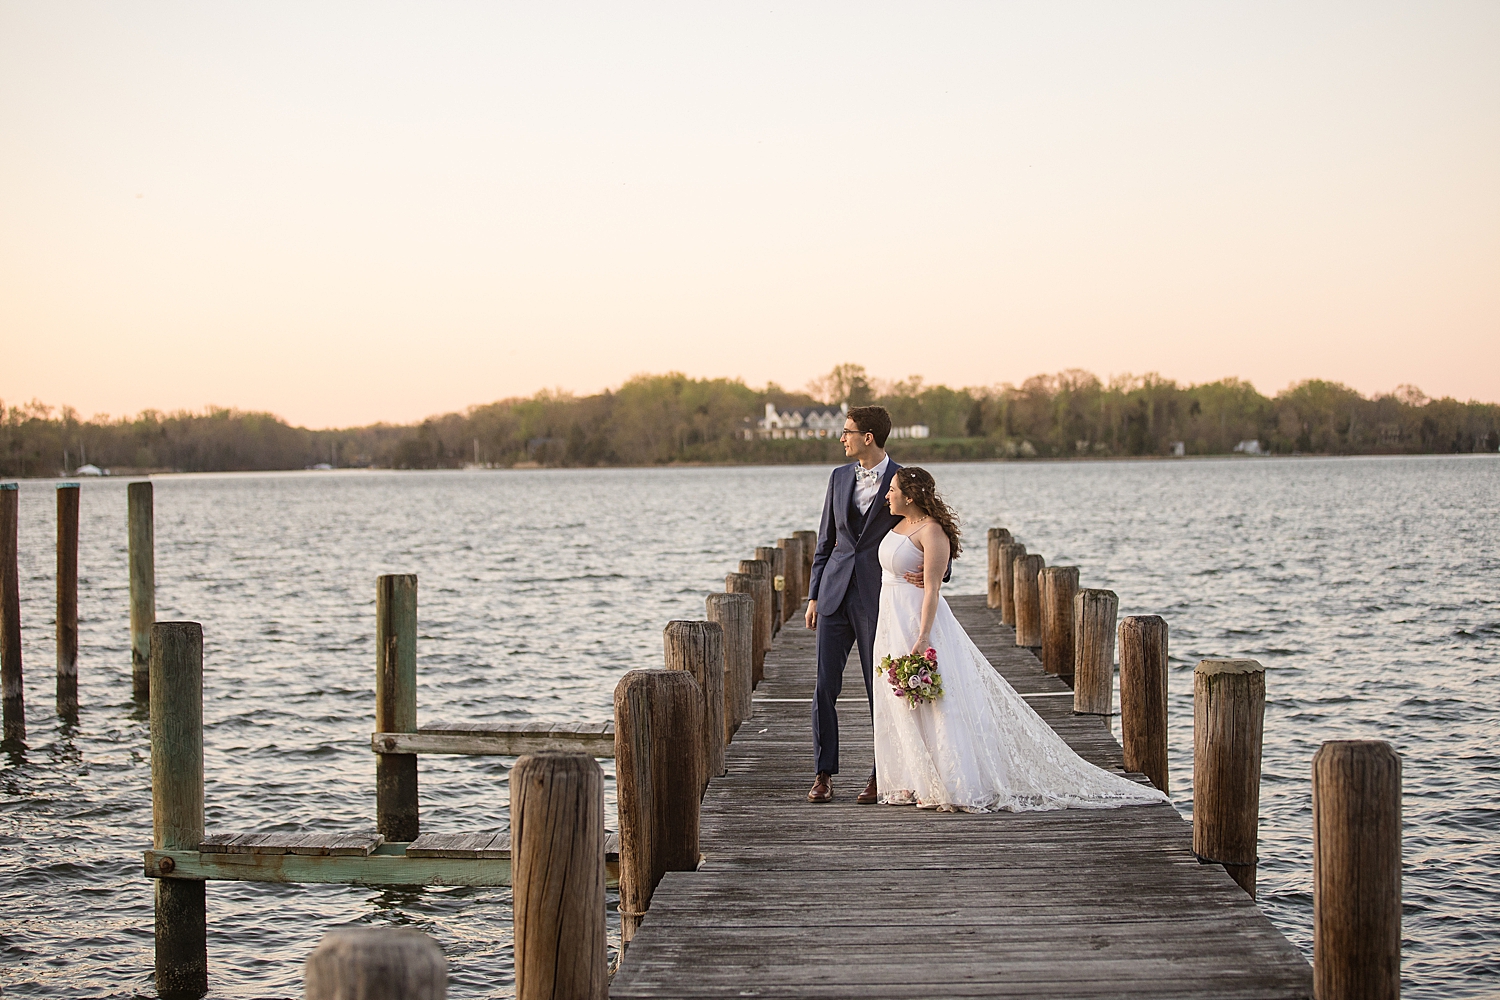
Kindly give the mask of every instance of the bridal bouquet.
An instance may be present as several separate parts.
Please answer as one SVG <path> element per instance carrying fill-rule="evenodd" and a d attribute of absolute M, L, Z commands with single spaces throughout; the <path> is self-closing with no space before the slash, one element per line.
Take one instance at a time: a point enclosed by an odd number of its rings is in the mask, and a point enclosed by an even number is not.
<path fill-rule="evenodd" d="M 882 659 L 881 668 L 894 691 L 912 706 L 936 700 L 943 692 L 941 676 L 937 668 L 937 655 L 935 649 L 928 648 L 924 654 L 909 654 L 899 657 L 886 656 Z"/>

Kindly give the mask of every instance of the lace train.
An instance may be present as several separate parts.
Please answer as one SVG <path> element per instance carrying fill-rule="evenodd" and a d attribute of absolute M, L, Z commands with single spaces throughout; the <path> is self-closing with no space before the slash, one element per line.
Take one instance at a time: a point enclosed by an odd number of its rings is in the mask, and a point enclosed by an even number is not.
<path fill-rule="evenodd" d="M 874 699 L 875 763 L 884 803 L 973 812 L 1049 810 L 1063 808 L 1106 808 L 1168 801 L 1160 791 L 1087 763 L 997 674 L 941 598 L 930 641 L 936 650 L 945 693 L 934 703 L 910 707 L 876 671 Z M 874 652 L 876 657 L 909 653 L 919 626 L 922 591 L 895 575 L 917 550 L 893 531 L 882 545 L 881 558 L 885 568 Z M 901 560 L 888 551 L 904 544 L 908 551 Z"/>

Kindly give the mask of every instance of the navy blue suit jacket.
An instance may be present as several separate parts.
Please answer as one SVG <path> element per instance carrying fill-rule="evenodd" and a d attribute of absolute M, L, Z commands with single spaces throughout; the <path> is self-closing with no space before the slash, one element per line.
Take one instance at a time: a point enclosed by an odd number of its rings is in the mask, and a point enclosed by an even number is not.
<path fill-rule="evenodd" d="M 878 494 L 867 514 L 862 532 L 856 537 L 848 522 L 858 462 L 837 467 L 830 476 L 809 583 L 808 598 L 818 602 L 819 614 L 833 614 L 842 606 L 851 577 L 857 576 L 863 585 L 859 589 L 860 600 L 870 606 L 860 610 L 872 620 L 878 615 L 881 572 L 878 552 L 881 541 L 901 519 L 891 514 L 885 496 L 899 467 L 893 459 L 888 462 Z"/>

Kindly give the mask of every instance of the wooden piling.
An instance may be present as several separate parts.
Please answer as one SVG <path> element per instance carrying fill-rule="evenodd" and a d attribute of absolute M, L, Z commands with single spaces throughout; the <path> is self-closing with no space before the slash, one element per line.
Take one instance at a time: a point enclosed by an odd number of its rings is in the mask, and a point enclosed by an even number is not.
<path fill-rule="evenodd" d="M 1320 1000 L 1397 1000 L 1400 994 L 1402 837 L 1401 758 L 1387 742 L 1371 740 L 1326 741 L 1314 756 L 1312 768 L 1314 955 L 1314 996 Z"/>
<path fill-rule="evenodd" d="M 56 705 L 59 715 L 65 717 L 76 715 L 78 707 L 77 687 L 78 679 L 78 556 L 80 489 L 78 483 L 58 483 L 56 491 L 57 525 L 56 554 L 56 600 L 55 623 L 56 655 Z"/>
<path fill-rule="evenodd" d="M 802 574 L 803 563 L 802 552 L 802 542 L 794 537 L 777 539 L 777 547 L 785 551 L 784 572 L 786 583 L 783 594 L 783 621 L 789 621 L 799 612 L 806 597 L 805 590 L 806 582 Z"/>
<path fill-rule="evenodd" d="M 738 567 L 738 574 L 726 575 L 726 592 L 748 592 L 755 598 L 756 606 L 753 683 L 758 686 L 764 675 L 764 661 L 771 644 L 773 633 L 771 623 L 772 613 L 772 580 L 770 564 L 762 560 L 742 560 Z M 751 584 L 743 590 L 737 589 L 744 585 L 732 578 L 738 575 L 745 575 L 751 578 Z"/>
<path fill-rule="evenodd" d="M 799 618 L 803 615 L 807 598 L 810 570 L 811 555 L 807 550 L 810 543 L 794 533 L 792 537 L 797 541 L 796 567 L 797 577 L 797 600 L 792 616 Z"/>
<path fill-rule="evenodd" d="M 377 577 L 376 614 L 376 682 L 375 732 L 414 733 L 417 727 L 416 676 L 417 579 L 413 574 L 391 574 Z M 419 836 L 419 816 L 416 754 L 376 754 L 377 830 L 389 842 L 411 842 Z"/>
<path fill-rule="evenodd" d="M 814 530 L 801 530 L 793 532 L 793 536 L 799 539 L 802 543 L 802 566 L 800 571 L 801 587 L 801 600 L 805 602 L 808 598 L 808 593 L 810 586 L 811 570 L 818 542 L 818 532 Z"/>
<path fill-rule="evenodd" d="M 1254 899 L 1258 833 L 1258 813 L 1265 690 L 1263 666 L 1253 659 L 1210 658 L 1199 661 L 1194 672 L 1194 791 L 1193 828 L 1194 851 L 1201 861 L 1220 864 Z"/>
<path fill-rule="evenodd" d="M 700 686 L 704 701 L 702 734 L 705 769 L 703 784 L 705 791 L 710 778 L 724 775 L 725 726 L 724 721 L 724 634 L 722 626 L 714 621 L 668 621 L 664 629 L 664 666 L 670 670 L 684 670 L 691 674 Z"/>
<path fill-rule="evenodd" d="M 155 622 L 149 640 L 151 653 L 149 702 L 151 746 L 153 845 L 156 850 L 196 850 L 204 835 L 204 766 L 202 696 L 202 626 L 195 622 Z M 155 879 L 155 975 L 157 991 L 164 998 L 196 998 L 207 993 L 205 882 L 185 879 L 161 878 Z"/>
<path fill-rule="evenodd" d="M 153 484 L 149 481 L 129 483 L 127 489 L 131 641 L 132 661 L 132 687 L 134 698 L 145 700 L 149 698 L 150 674 L 150 638 L 156 614 L 154 583 L 154 499 Z"/>
<path fill-rule="evenodd" d="M 1000 599 L 1001 620 L 1003 624 L 1014 626 L 1016 622 L 1014 577 L 1014 564 L 1017 559 L 1027 554 L 1025 545 L 1014 542 L 1000 544 L 999 553 L 999 581 L 1001 590 Z"/>
<path fill-rule="evenodd" d="M 751 685 L 752 691 L 758 683 L 766 650 L 766 645 L 760 620 L 761 611 L 760 603 L 756 598 L 758 583 L 755 577 L 745 573 L 730 573 L 725 576 L 725 592 L 748 596 L 752 598 L 751 625 Z"/>
<path fill-rule="evenodd" d="M 1168 682 L 1168 625 L 1159 615 L 1125 617 L 1119 624 L 1119 645 L 1122 745 L 1125 770 L 1144 773 L 1159 790 L 1169 793 L 1167 758 Z"/>
<path fill-rule="evenodd" d="M 0 715 L 3 719 L 3 741 L 7 743 L 24 741 L 26 736 L 20 612 L 18 560 L 18 522 L 19 492 L 17 483 L 0 483 L 0 704 Z"/>
<path fill-rule="evenodd" d="M 517 1000 L 608 1000 L 604 834 L 604 776 L 596 760 L 580 753 L 547 753 L 520 757 L 510 773 L 514 947 Z"/>
<path fill-rule="evenodd" d="M 1010 531 L 1004 528 L 990 527 L 987 533 L 987 606 L 991 608 L 1000 608 L 1002 603 L 1000 547 L 1013 541 Z"/>
<path fill-rule="evenodd" d="M 1072 686 L 1074 671 L 1074 598 L 1078 591 L 1079 569 L 1075 566 L 1050 566 L 1043 569 L 1040 574 L 1039 584 L 1042 625 L 1042 662 L 1047 673 L 1056 675 Z"/>
<path fill-rule="evenodd" d="M 1074 712 L 1085 714 L 1112 715 L 1114 662 L 1118 597 L 1113 591 L 1100 589 L 1082 589 L 1076 593 L 1073 604 L 1074 634 Z"/>
<path fill-rule="evenodd" d="M 705 763 L 702 751 L 702 695 L 695 679 L 685 671 L 633 670 L 621 677 L 614 694 L 618 818 L 620 830 L 620 904 L 622 944 L 628 945 L 649 906 L 653 891 L 665 871 L 693 871 L 699 863 L 699 808 Z"/>
<path fill-rule="evenodd" d="M 719 623 L 722 628 L 725 666 L 724 688 L 725 712 L 725 743 L 729 742 L 750 714 L 752 708 L 753 668 L 754 597 L 743 593 L 709 594 L 706 599 L 706 619 Z"/>
<path fill-rule="evenodd" d="M 764 546 L 755 548 L 755 559 L 769 563 L 772 586 L 772 637 L 779 633 L 781 626 L 785 619 L 784 612 L 785 551 L 773 546 Z"/>
<path fill-rule="evenodd" d="M 1015 559 L 1013 566 L 1013 586 L 1015 610 L 1015 645 L 1036 649 L 1042 645 L 1042 622 L 1040 602 L 1039 576 L 1045 567 L 1045 560 L 1039 554 L 1026 554 Z"/>
<path fill-rule="evenodd" d="M 424 933 L 406 927 L 341 927 L 327 932 L 306 961 L 304 969 L 304 1000 L 446 1000 L 447 963 L 437 943 Z"/>

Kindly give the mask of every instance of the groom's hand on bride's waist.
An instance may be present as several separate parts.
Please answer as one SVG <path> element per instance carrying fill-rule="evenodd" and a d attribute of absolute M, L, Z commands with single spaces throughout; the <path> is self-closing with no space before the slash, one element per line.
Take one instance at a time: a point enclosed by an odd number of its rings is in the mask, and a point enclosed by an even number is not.
<path fill-rule="evenodd" d="M 919 588 L 924 588 L 924 572 L 920 570 L 903 574 L 903 578 L 909 583 Z"/>

